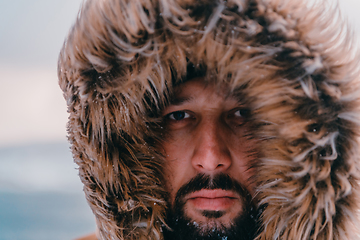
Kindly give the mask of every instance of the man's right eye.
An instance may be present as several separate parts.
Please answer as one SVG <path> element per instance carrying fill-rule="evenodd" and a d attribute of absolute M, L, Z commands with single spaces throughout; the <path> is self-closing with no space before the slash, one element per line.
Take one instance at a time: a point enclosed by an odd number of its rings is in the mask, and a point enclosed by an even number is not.
<path fill-rule="evenodd" d="M 178 111 L 170 113 L 166 116 L 170 119 L 173 120 L 178 121 L 192 117 L 190 115 L 190 114 L 184 111 Z"/>

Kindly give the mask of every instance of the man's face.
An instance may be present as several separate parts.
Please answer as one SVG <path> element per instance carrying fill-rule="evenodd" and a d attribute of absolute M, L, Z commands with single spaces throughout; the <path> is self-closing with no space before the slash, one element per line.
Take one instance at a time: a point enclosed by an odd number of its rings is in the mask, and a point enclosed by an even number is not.
<path fill-rule="evenodd" d="M 232 228 L 242 221 L 248 221 L 247 218 L 255 218 L 252 212 L 254 208 L 250 198 L 254 188 L 248 179 L 254 174 L 254 170 L 249 168 L 256 155 L 255 149 L 256 141 L 252 138 L 247 126 L 247 118 L 249 113 L 238 97 L 226 94 L 225 89 L 218 89 L 211 85 L 205 86 L 201 78 L 183 84 L 177 90 L 172 104 L 165 109 L 163 114 L 167 136 L 164 141 L 163 146 L 166 157 L 166 165 L 164 171 L 166 186 L 169 196 L 170 211 L 175 224 L 179 221 L 185 221 L 186 225 L 191 225 L 191 231 L 196 231 L 199 236 L 209 235 L 209 232 L 223 232 Z"/>

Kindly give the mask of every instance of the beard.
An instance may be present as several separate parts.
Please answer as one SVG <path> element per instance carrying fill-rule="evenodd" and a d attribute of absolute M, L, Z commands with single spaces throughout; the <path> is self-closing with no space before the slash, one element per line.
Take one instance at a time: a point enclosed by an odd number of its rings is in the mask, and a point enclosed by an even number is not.
<path fill-rule="evenodd" d="M 238 240 L 253 240 L 255 237 L 260 225 L 259 220 L 260 212 L 255 205 L 252 200 L 251 194 L 238 182 L 232 179 L 228 175 L 220 174 L 213 177 L 213 178 L 207 175 L 198 175 L 178 190 L 173 207 L 167 212 L 167 224 L 170 228 L 164 228 L 164 239 L 167 240 Z M 185 201 L 183 200 L 186 195 L 203 189 L 219 189 L 233 191 L 239 194 L 242 199 L 242 211 L 240 211 L 239 215 L 233 219 L 230 224 L 225 225 L 215 221 L 225 213 L 221 211 L 209 211 L 205 210 L 200 213 L 210 221 L 205 223 L 197 222 L 186 216 L 185 209 Z"/>

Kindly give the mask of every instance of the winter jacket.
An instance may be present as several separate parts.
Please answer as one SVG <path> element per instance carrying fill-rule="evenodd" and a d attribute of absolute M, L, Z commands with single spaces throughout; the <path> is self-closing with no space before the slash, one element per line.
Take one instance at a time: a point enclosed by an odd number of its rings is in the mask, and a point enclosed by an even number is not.
<path fill-rule="evenodd" d="M 246 105 L 252 111 L 251 119 L 252 129 L 257 138 L 262 140 L 254 179 L 256 186 L 254 199 L 262 207 L 261 226 L 257 239 L 318 240 L 357 239 L 359 200 L 359 105 L 360 101 L 359 56 L 351 30 L 341 19 L 339 11 L 325 2 L 308 3 L 302 0 L 88 0 L 83 5 L 76 21 L 68 36 L 60 53 L 58 71 L 59 80 L 69 111 L 68 134 L 74 159 L 79 168 L 79 175 L 84 187 L 85 196 L 95 216 L 101 239 L 162 239 L 167 206 L 162 169 L 164 157 L 156 146 L 161 140 L 163 131 L 159 125 L 161 111 L 166 107 L 174 87 L 182 82 L 188 73 L 190 64 L 194 69 L 205 68 L 207 74 L 221 84 L 226 82 L 234 91 L 240 90 L 246 97 Z"/>

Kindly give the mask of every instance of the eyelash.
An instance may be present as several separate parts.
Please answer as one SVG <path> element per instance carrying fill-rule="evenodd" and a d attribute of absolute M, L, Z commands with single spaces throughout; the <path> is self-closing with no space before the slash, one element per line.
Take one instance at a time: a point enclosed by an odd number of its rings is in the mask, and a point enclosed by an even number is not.
<path fill-rule="evenodd" d="M 233 111 L 230 112 L 232 113 L 228 114 L 230 115 L 228 116 L 233 115 L 237 117 L 248 118 L 250 114 L 250 113 L 249 109 L 243 108 L 239 108 L 241 109 L 237 109 Z M 239 112 L 239 114 L 238 115 L 235 113 Z"/>
<path fill-rule="evenodd" d="M 173 121 L 181 121 L 186 119 L 191 118 L 191 114 L 186 111 L 174 111 L 176 112 L 172 112 L 166 115 L 166 118 Z M 234 117 L 239 118 L 248 118 L 250 114 L 249 109 L 243 108 L 239 108 L 241 109 L 236 109 L 232 111 L 228 114 L 228 118 Z M 179 114 L 181 115 L 179 116 L 175 116 Z"/>
<path fill-rule="evenodd" d="M 191 117 L 190 114 L 185 111 L 177 111 L 175 112 L 169 113 L 167 116 L 168 119 L 175 121 L 180 121 Z M 182 114 L 185 116 L 181 117 L 180 118 L 182 119 L 177 119 L 176 115 L 174 114 Z"/>

